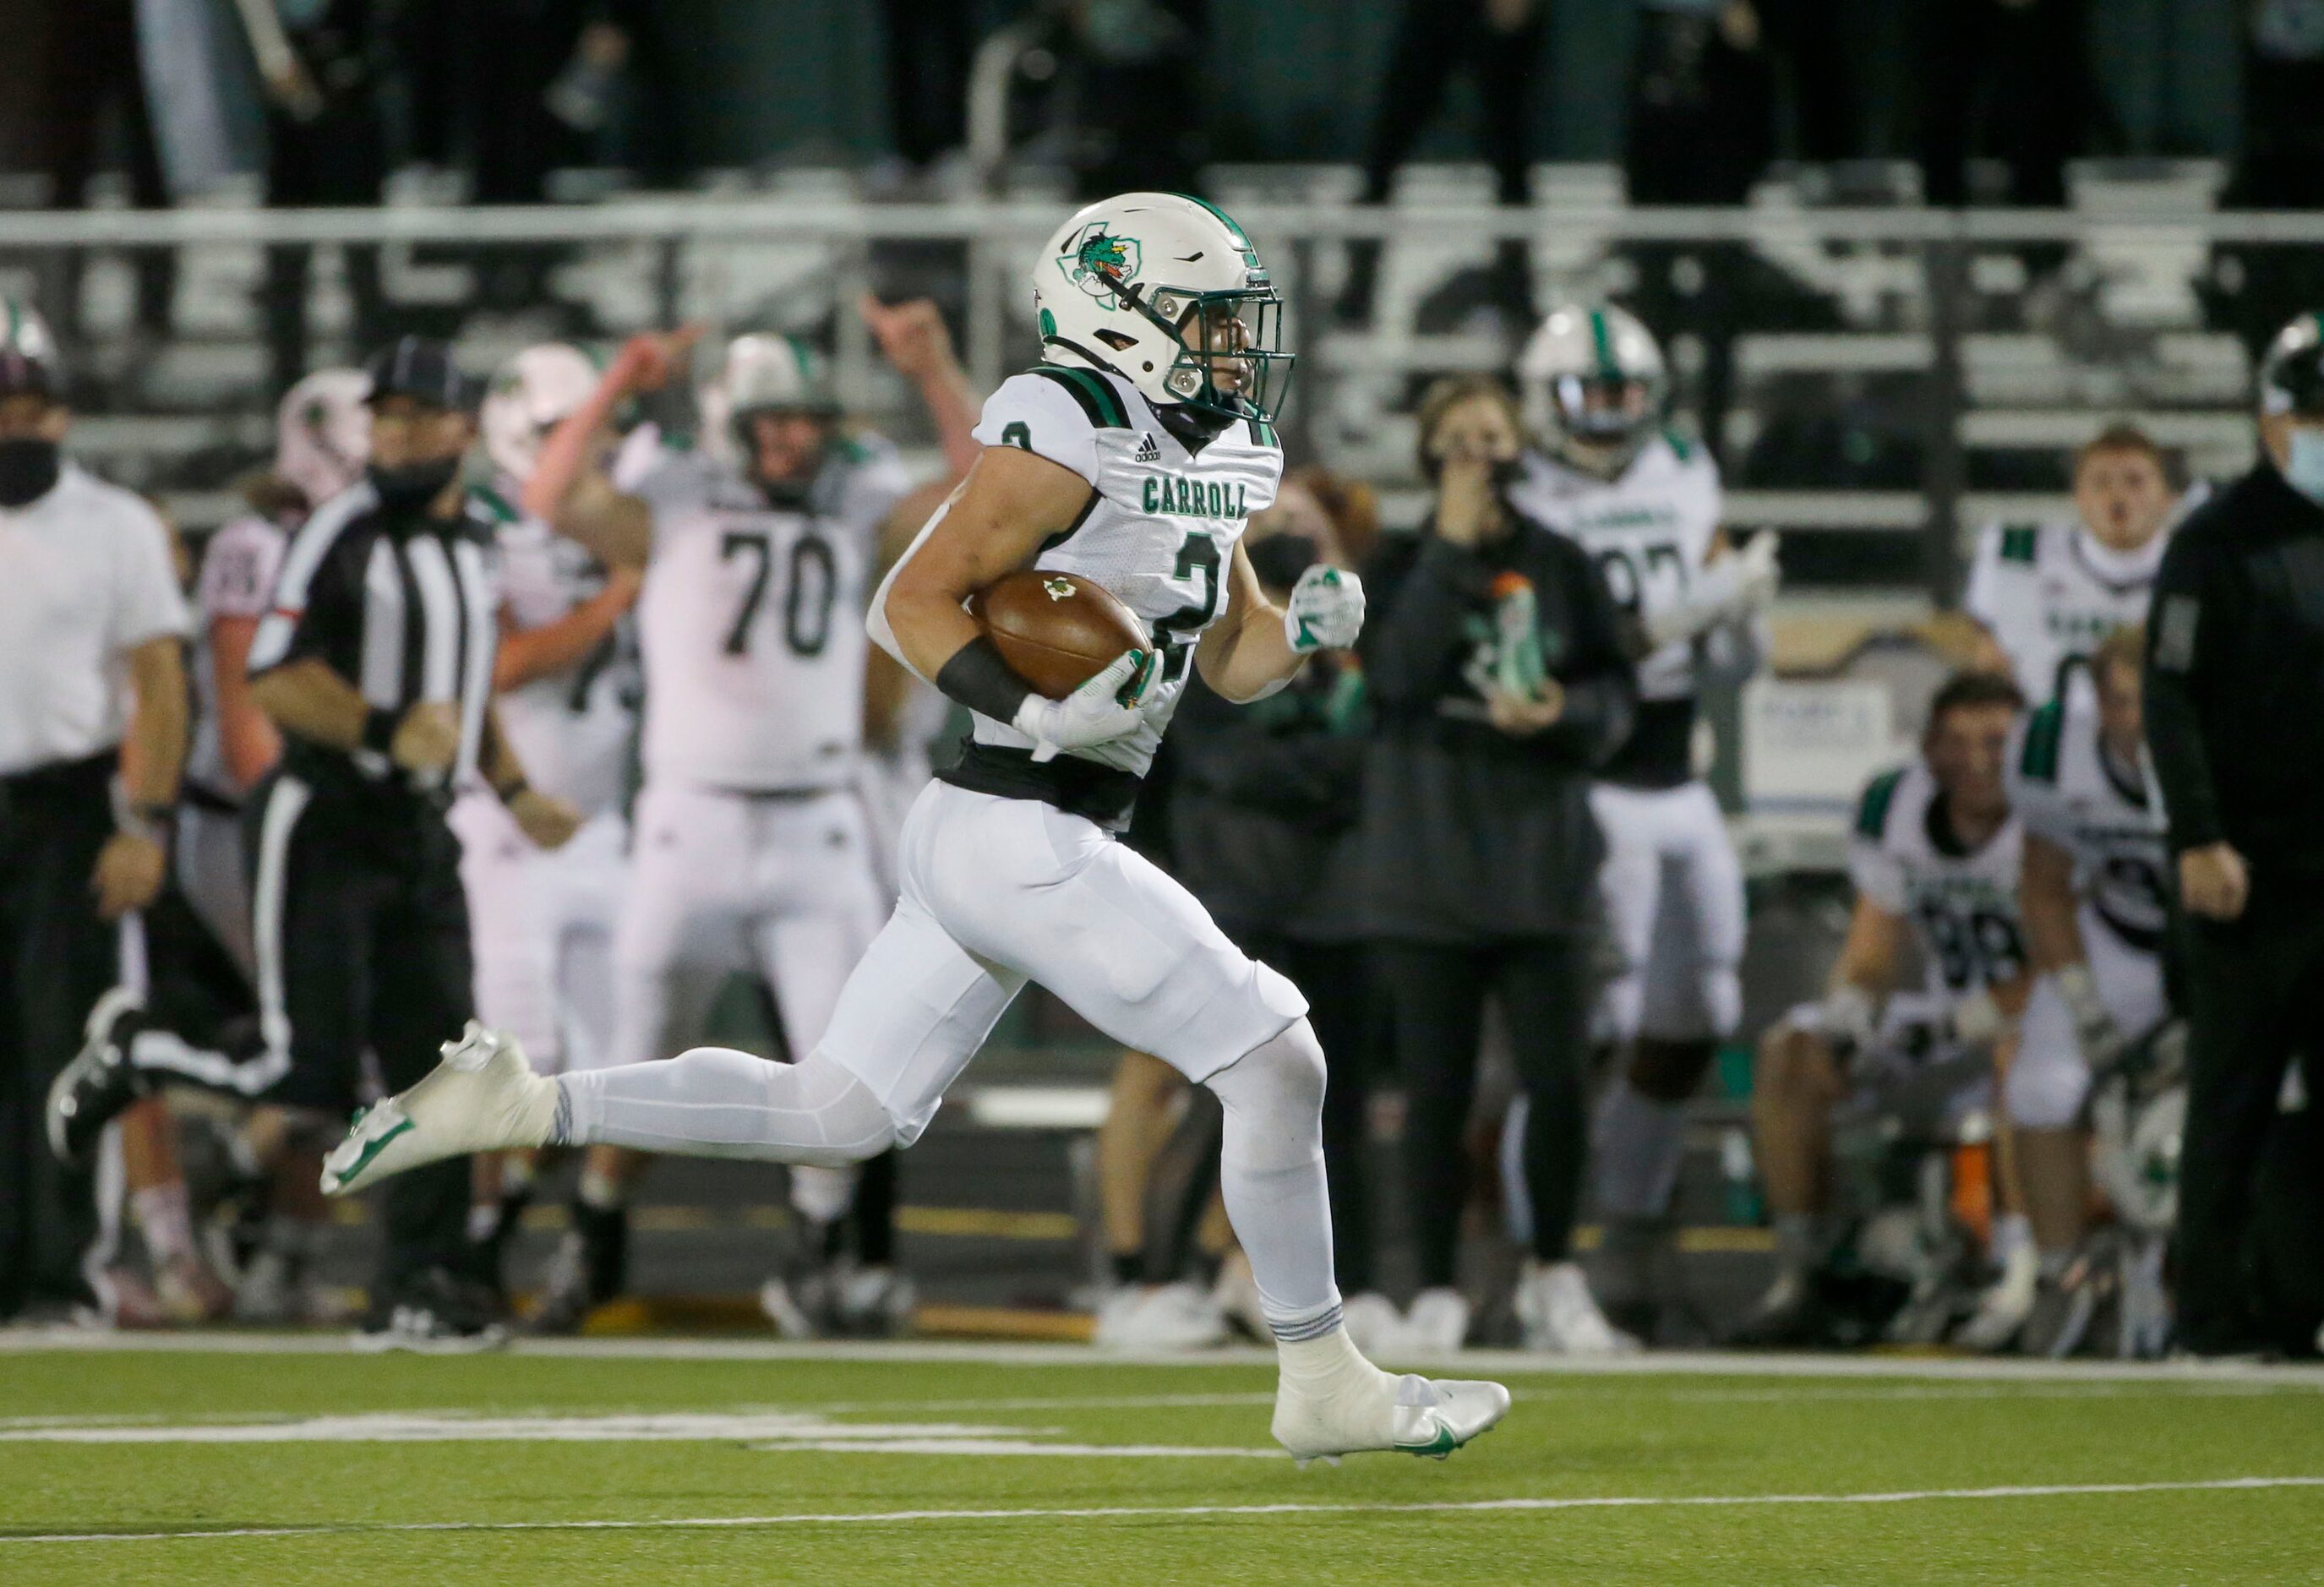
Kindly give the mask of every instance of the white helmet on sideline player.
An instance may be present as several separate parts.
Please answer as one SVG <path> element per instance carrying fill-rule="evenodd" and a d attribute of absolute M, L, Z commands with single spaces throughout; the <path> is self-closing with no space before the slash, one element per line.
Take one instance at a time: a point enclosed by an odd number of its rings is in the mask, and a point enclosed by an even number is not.
<path fill-rule="evenodd" d="M 1117 372 L 1157 405 L 1181 404 L 1228 417 L 1270 419 L 1281 402 L 1294 355 L 1283 349 L 1283 301 L 1242 228 L 1222 212 L 1201 199 L 1177 194 L 1136 191 L 1081 208 L 1055 233 L 1030 271 L 1044 358 Z"/>
<path fill-rule="evenodd" d="M 1517 373 L 1526 423 L 1543 444 L 1563 453 L 1576 445 L 1590 450 L 1628 457 L 1663 418 L 1668 384 L 1664 355 L 1651 333 L 1631 313 L 1609 305 L 1568 304 L 1553 310 L 1532 335 L 1519 356 Z"/>
<path fill-rule="evenodd" d="M 292 386 L 279 403 L 274 474 L 298 489 L 310 511 L 363 478 L 369 450 L 370 417 L 366 401 L 372 386 L 363 370 L 327 367 L 309 374 Z"/>
<path fill-rule="evenodd" d="M 515 355 L 493 374 L 480 410 L 480 427 L 485 452 L 496 469 L 520 484 L 529 480 L 548 431 L 577 409 L 595 387 L 601 372 L 585 352 L 567 343 L 549 343 L 528 347 Z"/>
<path fill-rule="evenodd" d="M 64 371 L 57 343 L 41 314 L 18 298 L 0 296 L 0 395 L 32 393 L 60 401 L 63 397 Z"/>

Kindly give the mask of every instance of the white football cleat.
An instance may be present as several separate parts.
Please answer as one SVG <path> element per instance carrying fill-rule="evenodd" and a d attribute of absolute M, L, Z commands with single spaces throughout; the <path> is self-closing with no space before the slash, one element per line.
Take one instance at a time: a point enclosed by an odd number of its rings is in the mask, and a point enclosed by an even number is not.
<path fill-rule="evenodd" d="M 1953 1342 L 1970 1350 L 1987 1354 L 2006 1350 L 2017 1337 L 2032 1315 L 2039 1292 L 2039 1256 L 2029 1244 L 2014 1249 L 2006 1258 L 1999 1279 L 1981 1294 L 1975 1313 L 1961 1328 Z"/>
<path fill-rule="evenodd" d="M 1613 1326 L 1600 1311 L 1579 1265 L 1570 1261 L 1545 1264 L 1527 1261 L 1515 1296 L 1515 1309 L 1524 1331 L 1526 1349 L 1569 1355 L 1602 1356 L 1635 1353 L 1642 1348 L 1637 1338 Z"/>
<path fill-rule="evenodd" d="M 390 1176 L 447 1158 L 547 1143 L 554 1125 L 559 1095 L 555 1082 L 536 1075 L 514 1038 L 469 1020 L 459 1041 L 444 1043 L 440 1065 L 408 1090 L 382 1102 L 358 1116 L 347 1136 L 325 1159 L 320 1186 L 326 1195 L 343 1195 L 364 1189 Z"/>
<path fill-rule="evenodd" d="M 1128 1287 L 1109 1296 L 1098 1313 L 1093 1342 L 1102 1348 L 1130 1351 L 1170 1352 L 1208 1349 L 1225 1342 L 1229 1331 L 1225 1317 L 1208 1295 L 1192 1282 L 1181 1281 L 1151 1288 Z"/>
<path fill-rule="evenodd" d="M 1280 1385 L 1272 1423 L 1273 1435 L 1302 1465 L 1319 1458 L 1333 1462 L 1343 1454 L 1378 1451 L 1443 1458 L 1496 1425 L 1508 1410 L 1511 1397 L 1505 1387 L 1489 1381 L 1435 1380 L 1415 1375 L 1397 1377 L 1371 1369 L 1372 1382 L 1350 1382 L 1343 1375 L 1326 1394 L 1286 1378 Z"/>

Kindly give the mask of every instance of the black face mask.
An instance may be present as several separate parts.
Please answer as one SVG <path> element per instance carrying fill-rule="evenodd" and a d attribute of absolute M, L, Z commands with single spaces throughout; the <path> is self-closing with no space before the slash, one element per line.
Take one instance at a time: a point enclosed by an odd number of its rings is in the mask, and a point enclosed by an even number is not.
<path fill-rule="evenodd" d="M 47 494 L 58 482 L 60 467 L 58 442 L 32 436 L 0 439 L 0 507 L 14 509 L 27 505 Z"/>
<path fill-rule="evenodd" d="M 1496 494 L 1504 495 L 1525 478 L 1526 471 L 1525 463 L 1521 456 L 1494 461 L 1490 466 L 1489 480 Z M 1441 456 L 1430 455 L 1424 459 L 1424 467 L 1427 478 L 1432 484 L 1441 482 L 1444 461 Z"/>
<path fill-rule="evenodd" d="M 394 512 L 423 509 L 451 483 L 459 469 L 460 459 L 456 457 L 395 466 L 370 465 L 365 474 L 384 507 Z"/>
<path fill-rule="evenodd" d="M 1271 590 L 1287 590 L 1293 587 L 1305 571 L 1318 560 L 1318 549 L 1314 541 L 1303 535 L 1286 532 L 1272 535 L 1247 546 L 1250 564 L 1261 585 Z"/>

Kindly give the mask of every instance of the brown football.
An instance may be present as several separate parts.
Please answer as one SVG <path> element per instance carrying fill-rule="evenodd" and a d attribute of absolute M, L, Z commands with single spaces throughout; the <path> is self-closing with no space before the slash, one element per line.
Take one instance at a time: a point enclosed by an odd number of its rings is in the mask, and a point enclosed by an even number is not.
<path fill-rule="evenodd" d="M 1022 568 L 1008 574 L 972 597 L 969 609 L 1010 666 L 1039 694 L 1050 699 L 1061 699 L 1129 650 L 1148 648 L 1149 639 L 1140 620 L 1108 590 L 1081 575 Z"/>

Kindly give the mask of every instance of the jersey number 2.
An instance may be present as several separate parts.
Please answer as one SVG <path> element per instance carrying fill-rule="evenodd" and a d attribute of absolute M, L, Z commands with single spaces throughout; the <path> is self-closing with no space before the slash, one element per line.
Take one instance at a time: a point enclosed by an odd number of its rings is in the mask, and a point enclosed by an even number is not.
<path fill-rule="evenodd" d="M 836 560 L 828 542 L 810 531 L 802 532 L 790 545 L 784 597 L 784 640 L 793 654 L 810 657 L 819 654 L 827 643 L 836 590 Z M 773 561 L 770 536 L 765 531 L 732 531 L 724 535 L 721 544 L 722 562 L 744 554 L 755 558 L 755 567 L 723 648 L 728 655 L 748 656 L 756 619 L 766 596 Z"/>
<path fill-rule="evenodd" d="M 1194 650 L 1190 635 L 1199 634 L 1214 615 L 1220 600 L 1222 559 L 1216 542 L 1206 534 L 1190 533 L 1177 554 L 1174 572 L 1176 578 L 1198 577 L 1204 593 L 1200 604 L 1188 605 L 1154 622 L 1152 637 L 1163 660 L 1165 681 L 1176 681 L 1185 676 Z"/>

